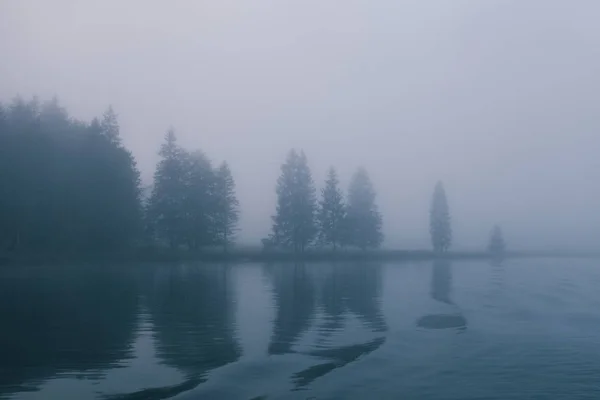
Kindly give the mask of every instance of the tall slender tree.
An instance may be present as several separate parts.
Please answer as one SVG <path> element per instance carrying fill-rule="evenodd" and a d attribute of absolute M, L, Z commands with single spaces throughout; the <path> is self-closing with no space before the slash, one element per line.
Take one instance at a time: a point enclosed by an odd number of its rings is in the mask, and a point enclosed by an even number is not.
<path fill-rule="evenodd" d="M 223 250 L 226 252 L 230 244 L 232 244 L 237 228 L 239 217 L 239 203 L 236 196 L 235 189 L 235 183 L 230 169 L 227 162 L 223 162 L 215 172 L 214 199 L 214 208 L 213 221 L 214 233 L 217 243 L 223 246 Z"/>
<path fill-rule="evenodd" d="M 198 249 L 201 247 L 214 244 L 214 238 L 212 232 L 213 196 L 214 183 L 215 179 L 211 162 L 202 151 L 196 151 L 191 153 L 185 153 L 184 157 L 185 179 L 185 188 L 183 209 L 186 240 L 189 248 Z"/>
<path fill-rule="evenodd" d="M 438 182 L 435 186 L 430 209 L 430 232 L 433 249 L 437 252 L 444 252 L 448 250 L 452 243 L 452 238 L 451 219 L 446 195 L 444 187 L 442 182 Z"/>
<path fill-rule="evenodd" d="M 346 214 L 346 208 L 344 202 L 343 195 L 339 187 L 339 180 L 335 168 L 331 167 L 328 172 L 328 177 L 325 183 L 325 186 L 322 191 L 317 214 L 318 232 L 318 241 L 320 245 L 331 246 L 335 252 L 341 241 L 343 236 L 343 225 Z"/>
<path fill-rule="evenodd" d="M 368 248 L 378 248 L 383 241 L 384 237 L 382 231 L 382 217 L 375 202 L 376 198 L 376 194 L 369 176 L 365 168 L 360 167 L 353 176 L 349 188 L 345 232 L 347 244 L 365 250 Z"/>
<path fill-rule="evenodd" d="M 277 182 L 277 204 L 276 213 L 273 217 L 273 231 L 271 241 L 279 246 L 292 249 L 297 253 L 302 253 L 313 240 L 316 233 L 315 217 L 316 207 L 316 193 L 305 153 L 291 150 L 288 155 L 286 161 L 281 168 L 281 174 Z"/>
<path fill-rule="evenodd" d="M 174 129 L 169 129 L 165 136 L 165 140 L 159 152 L 161 158 L 155 171 L 153 188 L 148 207 L 149 218 L 157 239 L 166 241 L 172 249 L 185 242 L 185 208 L 187 185 L 185 152 L 178 145 Z"/>
<path fill-rule="evenodd" d="M 500 256 L 504 254 L 506 250 L 506 245 L 501 228 L 497 225 L 495 225 L 492 230 L 490 236 L 488 247 L 488 252 L 495 256 Z"/>

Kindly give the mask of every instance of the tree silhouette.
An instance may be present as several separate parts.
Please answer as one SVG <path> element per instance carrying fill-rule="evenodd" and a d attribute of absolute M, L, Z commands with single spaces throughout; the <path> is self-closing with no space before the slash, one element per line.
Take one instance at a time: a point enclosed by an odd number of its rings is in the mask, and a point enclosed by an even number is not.
<path fill-rule="evenodd" d="M 364 250 L 368 248 L 378 248 L 383 241 L 382 224 L 382 217 L 375 202 L 376 194 L 366 169 L 361 167 L 356 172 L 353 176 L 349 187 L 347 211 L 345 226 L 345 243 L 349 245 L 357 247 Z"/>
<path fill-rule="evenodd" d="M 495 225 L 492 230 L 490 236 L 488 247 L 488 252 L 495 256 L 500 256 L 504 254 L 506 250 L 506 245 L 501 228 L 497 225 Z"/>
<path fill-rule="evenodd" d="M 103 133 L 106 137 L 112 144 L 119 145 L 121 144 L 120 131 L 117 114 L 113 110 L 112 106 L 109 106 L 103 115 L 100 125 Z"/>
<path fill-rule="evenodd" d="M 316 232 L 315 220 L 316 204 L 316 195 L 311 173 L 304 152 L 298 154 L 295 150 L 291 150 L 288 155 L 286 161 L 281 168 L 281 174 L 277 182 L 277 204 L 276 213 L 273 217 L 273 226 L 271 239 L 276 245 L 287 248 L 293 248 L 295 253 L 303 253 L 305 249 L 314 239 Z"/>
<path fill-rule="evenodd" d="M 448 250 L 452 242 L 452 234 L 449 209 L 444 187 L 442 182 L 438 182 L 435 187 L 430 210 L 430 229 L 431 239 L 434 251 L 439 252 L 444 252 Z"/>
<path fill-rule="evenodd" d="M 198 249 L 203 246 L 215 244 L 215 239 L 213 230 L 214 200 L 215 177 L 213 172 L 211 162 L 202 151 L 196 151 L 191 153 L 184 153 L 185 161 L 184 165 L 185 171 L 185 182 L 183 211 L 185 230 L 185 240 L 190 249 Z"/>
<path fill-rule="evenodd" d="M 223 246 L 224 251 L 227 251 L 228 247 L 232 242 L 236 231 L 239 218 L 239 203 L 236 197 L 235 190 L 235 183 L 227 162 L 223 162 L 217 170 L 215 174 L 214 201 L 215 205 L 213 219 L 214 229 L 217 243 Z"/>
<path fill-rule="evenodd" d="M 186 197 L 186 176 L 185 153 L 178 145 L 174 129 L 169 129 L 165 136 L 165 140 L 160 149 L 159 154 L 161 158 L 156 168 L 152 193 L 149 200 L 148 210 L 149 218 L 157 239 L 165 241 L 172 248 L 177 247 L 184 239 L 184 223 L 185 219 L 184 208 Z"/>
<path fill-rule="evenodd" d="M 319 203 L 317 218 L 318 228 L 318 241 L 320 245 L 331 246 L 335 252 L 343 237 L 344 220 L 346 216 L 346 212 L 342 193 L 339 187 L 339 182 L 336 171 L 332 166 L 328 173 L 328 177 L 325 183 L 325 186 L 322 191 L 322 197 Z"/>

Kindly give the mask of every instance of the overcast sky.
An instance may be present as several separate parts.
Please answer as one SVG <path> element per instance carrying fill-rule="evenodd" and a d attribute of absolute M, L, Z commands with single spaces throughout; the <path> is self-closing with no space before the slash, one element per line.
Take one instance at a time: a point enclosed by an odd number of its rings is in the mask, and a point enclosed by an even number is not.
<path fill-rule="evenodd" d="M 345 187 L 356 166 L 365 165 L 374 181 L 384 219 L 387 247 L 428 247 L 428 210 L 433 187 L 438 178 L 444 181 L 449 198 L 457 248 L 484 247 L 492 224 L 499 222 L 503 227 L 510 246 L 571 246 L 598 248 L 600 233 L 600 0 L 225 0 L 0 0 L 0 96 L 4 101 L 16 95 L 49 98 L 55 94 L 74 116 L 88 120 L 112 104 L 119 114 L 124 142 L 134 153 L 146 184 L 150 184 L 159 146 L 168 127 L 173 125 L 184 148 L 204 150 L 215 163 L 228 160 L 235 176 L 242 208 L 241 241 L 254 242 L 267 234 L 275 203 L 274 189 L 280 166 L 290 148 L 305 149 L 318 188 L 329 165 L 337 166 Z"/>

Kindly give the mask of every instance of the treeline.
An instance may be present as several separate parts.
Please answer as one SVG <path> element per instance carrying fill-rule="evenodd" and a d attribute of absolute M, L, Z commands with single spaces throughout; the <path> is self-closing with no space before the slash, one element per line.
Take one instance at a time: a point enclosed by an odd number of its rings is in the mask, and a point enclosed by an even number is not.
<path fill-rule="evenodd" d="M 235 184 L 228 164 L 224 162 L 215 169 L 204 153 L 200 151 L 189 152 L 178 146 L 174 132 L 171 128 L 167 133 L 159 152 L 161 158 L 157 165 L 151 194 L 145 206 L 146 216 L 147 238 L 153 243 L 163 244 L 173 249 L 184 246 L 195 251 L 208 246 L 222 246 L 225 251 L 234 240 L 239 216 L 239 204 L 235 194 Z"/>
<path fill-rule="evenodd" d="M 268 248 L 277 247 L 287 249 L 302 253 L 310 246 L 328 247 L 335 251 L 339 247 L 355 247 L 365 250 L 369 248 L 378 248 L 383 241 L 382 224 L 382 217 L 375 202 L 376 195 L 367 171 L 361 167 L 354 173 L 346 198 L 342 193 L 336 171 L 332 166 L 329 171 L 321 196 L 317 199 L 316 191 L 305 153 L 291 150 L 281 168 L 281 174 L 277 182 L 277 206 L 273 221 L 272 232 L 269 238 L 263 240 L 263 245 Z"/>
<path fill-rule="evenodd" d="M 117 114 L 109 107 L 104 114 L 88 123 L 72 118 L 56 99 L 41 104 L 36 98 L 28 102 L 18 98 L 7 105 L 0 104 L 0 250 L 40 253 L 96 253 L 125 250 L 149 244 L 164 244 L 171 247 L 186 246 L 191 249 L 212 245 L 228 246 L 233 240 L 238 218 L 238 207 L 232 175 L 226 162 L 215 168 L 202 152 L 187 152 L 178 146 L 173 131 L 169 131 L 160 150 L 161 159 L 156 168 L 152 193 L 147 200 L 142 198 L 140 175 L 131 152 L 122 145 Z"/>
<path fill-rule="evenodd" d="M 72 118 L 56 99 L 41 104 L 36 98 L 27 102 L 18 98 L 6 105 L 0 104 L 0 250 L 39 253 L 101 253 L 128 250 L 145 246 L 197 250 L 218 246 L 226 251 L 235 241 L 240 213 L 232 173 L 226 161 L 215 167 L 202 151 L 188 151 L 179 146 L 173 129 L 169 129 L 161 146 L 150 195 L 142 195 L 139 171 L 131 152 L 123 146 L 117 115 L 110 106 L 100 117 L 85 122 Z M 376 203 L 376 192 L 365 168 L 359 167 L 352 177 L 347 192 L 342 192 L 335 168 L 330 168 L 323 189 L 317 194 L 305 153 L 291 150 L 283 164 L 276 185 L 277 200 L 270 236 L 262 240 L 264 250 L 279 249 L 303 254 L 311 246 L 335 251 L 340 248 L 377 249 L 383 244 L 382 217 Z M 438 252 L 446 252 L 452 244 L 450 214 L 443 185 L 439 182 L 435 188 L 430 211 L 430 230 L 433 249 Z M 495 227 L 488 248 L 490 252 L 504 252 L 505 245 L 500 228 Z"/>
<path fill-rule="evenodd" d="M 99 252 L 132 247 L 142 231 L 142 210 L 140 200 L 140 178 L 132 154 L 122 145 L 116 115 L 110 107 L 102 116 L 87 123 L 71 118 L 56 99 L 43 103 L 34 98 L 30 101 L 16 99 L 6 106 L 0 106 L 0 249 L 45 253 Z"/>

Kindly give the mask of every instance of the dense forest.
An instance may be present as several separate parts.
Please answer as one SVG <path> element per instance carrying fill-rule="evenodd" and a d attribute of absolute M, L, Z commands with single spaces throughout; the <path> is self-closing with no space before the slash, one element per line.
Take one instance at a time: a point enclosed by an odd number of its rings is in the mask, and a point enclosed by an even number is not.
<path fill-rule="evenodd" d="M 233 175 L 226 161 L 216 166 L 201 150 L 189 151 L 179 146 L 173 128 L 167 131 L 158 153 L 160 158 L 156 167 L 150 195 L 142 196 L 140 175 L 131 152 L 122 144 L 117 114 L 110 106 L 102 115 L 87 122 L 72 118 L 56 98 L 46 102 L 17 98 L 8 104 L 0 105 L 0 251 L 42 254 L 86 254 L 119 252 L 142 247 L 199 250 L 217 247 L 227 252 L 235 241 L 240 213 Z M 346 193 L 341 189 L 336 169 L 331 166 L 320 194 L 316 189 L 305 153 L 291 150 L 282 166 L 276 185 L 277 200 L 270 236 L 262 240 L 265 251 L 278 249 L 302 254 L 309 248 L 319 248 L 334 252 L 341 248 L 378 249 L 383 242 L 383 219 L 376 202 L 376 192 L 365 167 L 357 168 Z M 430 211 L 430 230 L 433 249 L 437 252 L 447 252 L 452 242 L 450 214 L 444 188 L 441 182 L 435 186 Z M 504 252 L 505 247 L 500 228 L 495 227 L 488 247 L 489 252 Z"/>

